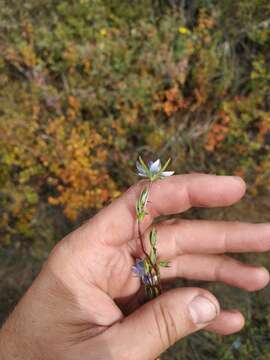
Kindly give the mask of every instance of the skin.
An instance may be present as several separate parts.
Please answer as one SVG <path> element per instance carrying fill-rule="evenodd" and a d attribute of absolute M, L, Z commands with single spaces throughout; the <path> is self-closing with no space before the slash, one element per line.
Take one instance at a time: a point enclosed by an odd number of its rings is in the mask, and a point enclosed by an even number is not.
<path fill-rule="evenodd" d="M 113 359 L 154 359 L 176 341 L 196 331 L 203 329 L 225 335 L 239 331 L 244 325 L 243 316 L 236 310 L 221 310 L 215 296 L 202 288 L 185 288 L 169 290 L 153 301 L 144 303 L 139 280 L 130 272 L 137 256 L 142 256 L 138 240 L 135 207 L 135 202 L 145 184 L 144 180 L 132 187 L 120 198 L 101 211 L 86 223 L 59 242 L 53 250 L 39 275 L 8 319 L 0 332 L 0 359 L 42 360 Z M 181 278 L 221 282 L 250 291 L 256 291 L 266 286 L 270 279 L 266 269 L 241 263 L 229 257 L 226 253 L 243 252 L 264 252 L 270 250 L 270 224 L 254 224 L 223 222 L 178 220 L 158 223 L 158 251 L 160 258 L 170 260 L 170 267 L 162 270 L 162 280 L 166 282 Z M 148 245 L 147 235 L 154 218 L 161 215 L 181 213 L 192 207 L 214 207 L 229 206 L 240 200 L 245 192 L 245 184 L 241 178 L 198 174 L 176 176 L 156 181 L 152 186 L 147 209 L 148 214 L 142 224 L 146 249 Z M 216 311 L 210 321 L 195 316 L 189 305 L 199 300 L 210 301 Z"/>

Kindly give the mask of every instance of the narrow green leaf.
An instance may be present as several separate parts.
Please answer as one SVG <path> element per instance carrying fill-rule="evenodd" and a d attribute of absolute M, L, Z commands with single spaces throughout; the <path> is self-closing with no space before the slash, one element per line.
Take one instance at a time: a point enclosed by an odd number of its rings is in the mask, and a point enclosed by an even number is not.
<path fill-rule="evenodd" d="M 152 248 L 150 252 L 150 258 L 153 265 L 156 264 L 157 258 L 157 254 L 156 249 Z"/>
<path fill-rule="evenodd" d="M 158 262 L 158 266 L 161 267 L 163 267 L 168 268 L 170 264 L 169 261 L 165 260 L 161 260 Z"/>
<path fill-rule="evenodd" d="M 150 176 L 151 178 L 151 174 L 148 167 L 143 160 L 141 156 L 139 156 L 139 161 L 140 163 L 143 167 L 145 171 L 149 178 Z"/>
<path fill-rule="evenodd" d="M 166 170 L 166 169 L 170 163 L 171 162 L 171 158 L 170 157 L 160 171 L 160 173 Z"/>
<path fill-rule="evenodd" d="M 157 232 L 156 228 L 152 228 L 152 229 L 150 233 L 150 243 L 151 247 L 156 248 L 157 238 Z"/>
<path fill-rule="evenodd" d="M 149 193 L 148 189 L 146 187 L 141 193 L 140 198 L 143 204 L 146 205 Z"/>
<path fill-rule="evenodd" d="M 157 252 L 156 248 L 157 240 L 157 232 L 156 228 L 152 228 L 149 238 L 150 238 L 151 251 L 150 252 L 150 258 L 153 264 L 155 264 L 157 260 Z"/>
<path fill-rule="evenodd" d="M 150 272 L 151 268 L 150 270 L 151 265 L 150 265 L 148 260 L 146 258 L 144 261 L 144 268 L 146 273 L 150 273 Z"/>
<path fill-rule="evenodd" d="M 140 196 L 136 202 L 136 209 L 137 219 L 140 221 L 142 221 L 147 214 L 147 213 L 145 210 L 146 205 L 148 197 L 149 190 L 146 188 L 141 192 Z"/>

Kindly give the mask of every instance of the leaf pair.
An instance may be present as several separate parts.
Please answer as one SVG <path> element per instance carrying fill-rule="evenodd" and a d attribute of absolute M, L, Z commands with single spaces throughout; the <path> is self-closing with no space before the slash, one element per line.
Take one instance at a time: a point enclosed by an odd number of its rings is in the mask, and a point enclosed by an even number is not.
<path fill-rule="evenodd" d="M 147 203 L 149 192 L 147 188 L 145 188 L 141 193 L 139 198 L 138 199 L 136 203 L 136 210 L 137 218 L 139 222 L 143 221 L 144 217 L 148 214 L 145 209 Z"/>
<path fill-rule="evenodd" d="M 150 237 L 149 237 L 151 249 L 150 252 L 150 258 L 153 265 L 157 264 L 158 268 L 163 267 L 169 267 L 169 261 L 163 260 L 161 260 L 157 261 L 157 232 L 156 228 L 153 228 L 150 233 Z"/>

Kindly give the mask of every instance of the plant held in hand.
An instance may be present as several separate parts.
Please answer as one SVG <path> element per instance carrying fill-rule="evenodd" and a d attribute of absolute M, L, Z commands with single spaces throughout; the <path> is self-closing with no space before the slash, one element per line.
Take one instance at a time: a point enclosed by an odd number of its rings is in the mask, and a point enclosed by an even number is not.
<path fill-rule="evenodd" d="M 150 249 L 149 253 L 146 252 L 143 241 L 141 229 L 141 223 L 147 214 L 146 208 L 152 184 L 156 180 L 165 178 L 174 174 L 174 171 L 165 171 L 170 163 L 170 159 L 162 166 L 160 159 L 159 159 L 154 162 L 149 162 L 147 166 L 140 156 L 136 164 L 137 170 L 137 174 L 142 177 L 146 178 L 150 180 L 148 186 L 143 189 L 136 203 L 136 212 L 138 224 L 138 235 L 140 242 L 141 249 L 144 257 L 137 259 L 132 271 L 140 278 L 145 290 L 146 295 L 148 299 L 152 299 L 161 294 L 160 271 L 160 267 L 168 267 L 169 263 L 166 261 L 158 259 L 157 246 L 157 230 L 153 227 L 149 235 Z"/>

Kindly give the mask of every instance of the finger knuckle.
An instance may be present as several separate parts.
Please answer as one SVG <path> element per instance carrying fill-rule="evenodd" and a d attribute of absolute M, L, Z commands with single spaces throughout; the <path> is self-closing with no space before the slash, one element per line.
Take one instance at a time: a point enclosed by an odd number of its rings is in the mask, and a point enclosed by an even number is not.
<path fill-rule="evenodd" d="M 153 307 L 154 323 L 161 341 L 164 346 L 166 348 L 172 345 L 176 342 L 177 338 L 177 327 L 175 318 L 173 315 L 171 310 L 167 304 L 162 302 L 157 302 Z"/>
<path fill-rule="evenodd" d="M 214 280 L 217 281 L 223 281 L 224 275 L 224 269 L 226 269 L 227 265 L 230 264 L 230 259 L 228 256 L 224 255 L 220 255 L 217 262 L 216 266 L 214 268 Z"/>

